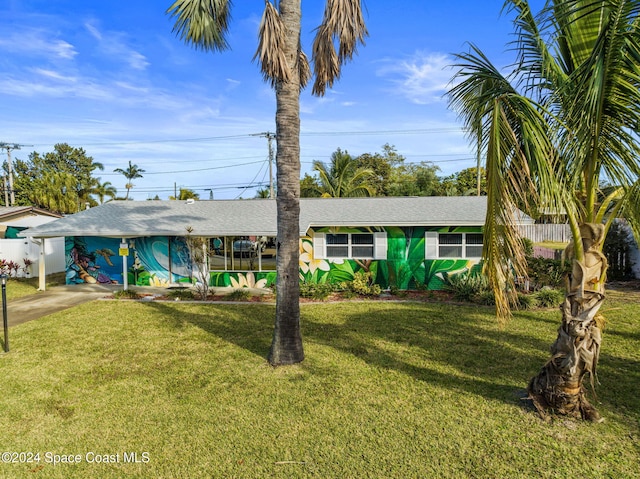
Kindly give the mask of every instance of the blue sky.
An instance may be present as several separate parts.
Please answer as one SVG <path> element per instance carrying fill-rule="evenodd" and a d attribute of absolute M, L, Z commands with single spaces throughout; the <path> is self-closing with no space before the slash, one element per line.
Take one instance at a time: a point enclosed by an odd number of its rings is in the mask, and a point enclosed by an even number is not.
<path fill-rule="evenodd" d="M 57 142 L 80 147 L 106 168 L 96 176 L 111 183 L 124 195 L 124 177 L 112 172 L 116 168 L 126 168 L 129 160 L 145 170 L 144 177 L 136 180 L 130 195 L 136 200 L 173 195 L 174 187 L 192 188 L 205 200 L 212 191 L 215 199 L 250 198 L 268 183 L 268 141 L 258 134 L 275 131 L 275 95 L 252 60 L 257 44 L 257 30 L 264 3 L 257 0 L 235 0 L 229 39 L 231 50 L 223 53 L 204 53 L 182 43 L 172 32 L 173 22 L 165 12 L 171 1 L 2 0 L 0 10 L 0 142 L 28 145 L 11 153 L 14 158 L 27 159 L 30 151 L 49 152 Z M 507 47 L 512 30 L 511 16 L 501 14 L 502 0 L 439 2 L 424 0 L 387 1 L 365 0 L 365 18 L 369 32 L 366 43 L 343 69 L 342 77 L 323 98 L 312 97 L 310 87 L 301 94 L 301 150 L 302 172 L 310 172 L 313 160 L 327 161 L 338 147 L 353 155 L 380 152 L 383 144 L 391 144 L 409 162 L 431 161 L 440 168 L 443 177 L 475 164 L 474 153 L 462 132 L 461 125 L 443 97 L 452 74 L 453 54 L 468 50 L 467 41 L 476 44 L 499 66 L 506 66 L 514 59 Z M 303 48 L 310 55 L 313 32 L 322 19 L 324 1 L 303 1 Z M 543 2 L 538 0 L 530 2 L 535 11 Z"/>

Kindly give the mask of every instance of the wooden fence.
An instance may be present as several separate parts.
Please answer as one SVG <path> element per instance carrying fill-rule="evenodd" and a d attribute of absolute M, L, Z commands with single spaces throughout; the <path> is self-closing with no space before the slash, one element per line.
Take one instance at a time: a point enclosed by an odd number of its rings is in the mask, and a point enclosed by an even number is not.
<path fill-rule="evenodd" d="M 520 225 L 519 228 L 520 235 L 529 239 L 534 243 L 538 243 L 547 241 L 568 243 L 571 239 L 571 234 L 569 225 L 565 224 L 534 224 L 532 225 Z"/>

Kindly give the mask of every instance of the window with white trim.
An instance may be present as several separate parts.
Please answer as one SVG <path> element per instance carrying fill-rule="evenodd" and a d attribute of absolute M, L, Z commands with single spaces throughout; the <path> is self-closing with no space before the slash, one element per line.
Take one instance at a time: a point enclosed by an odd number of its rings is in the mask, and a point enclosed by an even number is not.
<path fill-rule="evenodd" d="M 387 247 L 387 240 L 385 232 L 378 232 L 374 233 L 314 233 L 314 257 L 317 259 L 386 259 Z"/>
<path fill-rule="evenodd" d="M 474 259 L 482 257 L 483 241 L 483 233 L 448 233 L 426 232 L 426 247 L 425 258 L 429 259 L 440 258 L 469 258 Z"/>

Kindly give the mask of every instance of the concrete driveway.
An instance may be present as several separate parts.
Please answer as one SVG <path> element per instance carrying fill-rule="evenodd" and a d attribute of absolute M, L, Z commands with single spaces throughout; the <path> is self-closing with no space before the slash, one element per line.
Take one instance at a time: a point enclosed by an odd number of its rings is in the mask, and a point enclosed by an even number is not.
<path fill-rule="evenodd" d="M 111 295 L 114 291 L 123 289 L 122 285 L 95 285 L 84 284 L 82 285 L 66 285 L 51 287 L 45 291 L 20 298 L 7 301 L 7 314 L 9 326 L 13 326 L 88 302 Z"/>

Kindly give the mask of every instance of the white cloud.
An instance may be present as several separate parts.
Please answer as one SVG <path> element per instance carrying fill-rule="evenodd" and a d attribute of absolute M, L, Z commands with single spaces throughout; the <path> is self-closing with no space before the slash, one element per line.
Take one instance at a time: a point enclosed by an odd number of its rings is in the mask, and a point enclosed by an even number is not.
<path fill-rule="evenodd" d="M 52 57 L 64 59 L 73 59 L 78 53 L 73 45 L 61 39 L 51 39 L 51 33 L 40 30 L 30 29 L 25 29 L 17 33 L 13 33 L 3 38 L 0 38 L 0 49 L 10 53 L 17 53 L 23 55 L 36 56 L 48 58 Z"/>
<path fill-rule="evenodd" d="M 146 69 L 150 65 L 146 57 L 128 45 L 127 35 L 121 32 L 108 31 L 106 36 L 100 30 L 97 26 L 87 21 L 84 25 L 90 34 L 98 41 L 99 51 L 116 61 L 124 61 L 132 69 L 141 71 Z"/>
<path fill-rule="evenodd" d="M 377 75 L 384 77 L 389 77 L 391 82 L 395 85 L 394 92 L 405 97 L 410 101 L 417 104 L 429 104 L 443 101 L 443 95 L 447 90 L 447 86 L 452 76 L 452 72 L 448 68 L 453 60 L 447 55 L 439 53 L 432 53 L 418 52 L 411 57 L 403 60 L 395 59 L 384 60 L 382 67 L 378 69 Z"/>

